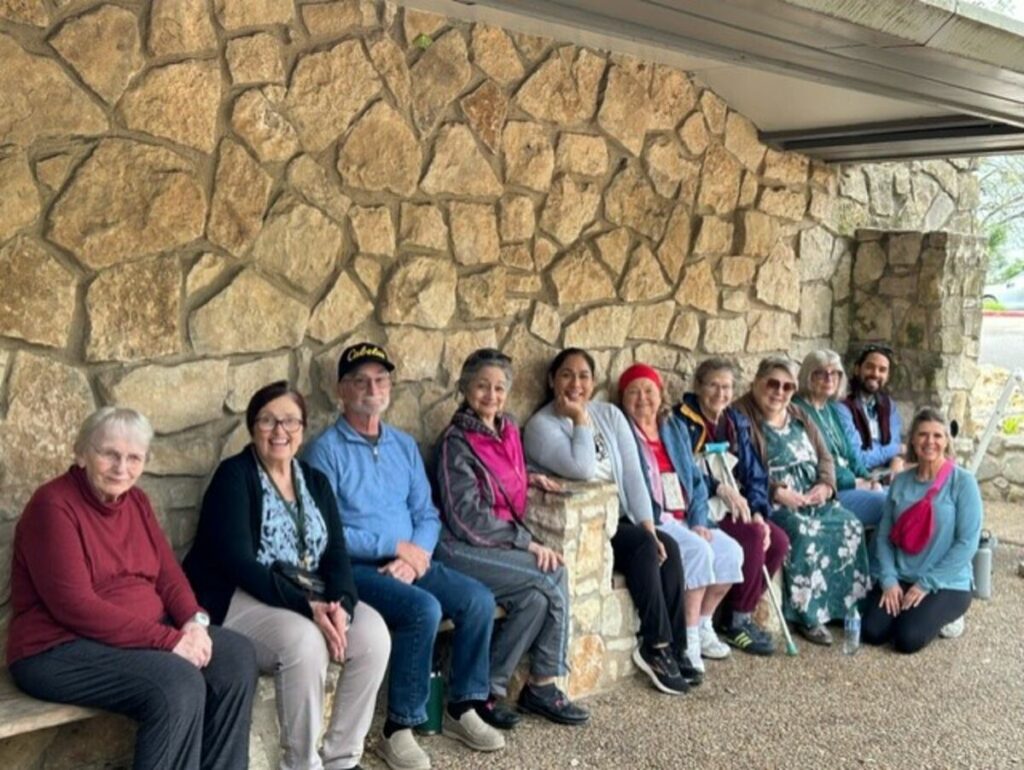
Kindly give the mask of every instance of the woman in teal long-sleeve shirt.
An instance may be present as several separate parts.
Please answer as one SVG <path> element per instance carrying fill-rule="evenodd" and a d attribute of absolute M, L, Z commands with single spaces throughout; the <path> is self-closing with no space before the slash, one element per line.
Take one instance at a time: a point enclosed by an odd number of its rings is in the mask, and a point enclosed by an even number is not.
<path fill-rule="evenodd" d="M 951 441 L 946 423 L 935 409 L 926 406 L 918 412 L 911 425 L 908 460 L 918 465 L 899 474 L 891 486 L 876 539 L 877 585 L 868 597 L 862 632 L 864 642 L 881 645 L 891 640 L 898 652 L 915 653 L 933 640 L 943 626 L 961 618 L 970 606 L 973 583 L 972 560 L 978 546 L 982 520 L 982 502 L 977 482 L 969 471 L 954 465 L 932 501 L 934 528 L 930 537 L 919 552 L 908 543 L 897 545 L 890 537 L 895 525 L 913 504 L 924 498 L 947 463 L 953 463 Z"/>

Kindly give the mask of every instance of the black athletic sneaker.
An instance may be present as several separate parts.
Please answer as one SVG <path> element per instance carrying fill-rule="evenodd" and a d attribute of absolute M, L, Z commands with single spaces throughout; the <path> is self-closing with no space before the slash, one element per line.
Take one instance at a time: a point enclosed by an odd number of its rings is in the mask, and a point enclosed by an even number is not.
<path fill-rule="evenodd" d="M 644 645 L 640 645 L 633 652 L 632 659 L 636 666 L 650 678 L 654 686 L 663 693 L 674 695 L 680 695 L 685 693 L 689 690 L 689 686 L 680 672 L 678 664 L 668 647 L 647 649 Z"/>
<path fill-rule="evenodd" d="M 685 649 L 674 649 L 673 653 L 682 677 L 690 687 L 698 687 L 704 682 L 704 673 L 693 666 L 688 657 Z"/>
<path fill-rule="evenodd" d="M 769 634 L 758 627 L 753 622 L 749 620 L 737 626 L 721 630 L 718 635 L 730 645 L 750 654 L 765 656 L 770 656 L 775 652 L 774 644 Z"/>

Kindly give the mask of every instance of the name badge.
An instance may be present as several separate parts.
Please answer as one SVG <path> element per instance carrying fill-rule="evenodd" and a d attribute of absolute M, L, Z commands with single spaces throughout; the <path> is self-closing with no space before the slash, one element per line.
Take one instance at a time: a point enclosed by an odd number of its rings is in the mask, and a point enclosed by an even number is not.
<path fill-rule="evenodd" d="M 666 511 L 686 511 L 686 499 L 679 479 L 675 472 L 662 472 L 661 475 L 664 503 L 664 507 Z"/>

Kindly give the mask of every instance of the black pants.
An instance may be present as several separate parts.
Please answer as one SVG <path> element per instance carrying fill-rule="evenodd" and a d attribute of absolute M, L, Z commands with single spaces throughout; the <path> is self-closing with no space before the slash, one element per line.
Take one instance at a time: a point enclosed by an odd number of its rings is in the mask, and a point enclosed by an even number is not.
<path fill-rule="evenodd" d="M 622 518 L 611 541 L 614 558 L 614 569 L 625 576 L 628 589 L 639 614 L 641 639 L 647 647 L 669 643 L 679 650 L 685 650 L 686 636 L 683 597 L 685 581 L 678 545 L 672 538 L 659 531 L 655 534 L 666 550 L 667 560 L 659 566 L 656 542 L 647 530 Z"/>
<path fill-rule="evenodd" d="M 136 770 L 192 770 L 196 769 L 227 770 L 247 768 L 252 705 L 258 674 L 254 650 L 246 638 L 227 629 L 212 626 L 213 655 L 208 667 L 201 669 L 170 651 L 118 648 L 85 639 L 68 642 L 10 665 L 12 678 L 22 690 L 38 699 L 98 708 L 127 716 L 139 722 L 133 766 Z"/>
<path fill-rule="evenodd" d="M 936 637 L 943 626 L 962 616 L 971 605 L 972 593 L 968 591 L 946 589 L 928 593 L 916 608 L 901 611 L 896 617 L 891 616 L 879 604 L 882 593 L 881 587 L 877 587 L 867 596 L 865 613 L 862 623 L 862 639 L 866 644 L 879 645 L 892 641 L 895 649 L 903 653 L 914 653 L 926 646 Z M 904 592 L 911 587 L 912 583 L 900 582 Z"/>

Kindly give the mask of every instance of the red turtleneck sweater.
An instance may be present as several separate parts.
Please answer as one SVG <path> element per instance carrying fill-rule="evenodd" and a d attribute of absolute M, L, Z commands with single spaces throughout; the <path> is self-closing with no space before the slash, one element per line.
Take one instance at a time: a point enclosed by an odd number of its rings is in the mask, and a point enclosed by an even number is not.
<path fill-rule="evenodd" d="M 37 489 L 18 522 L 15 535 L 11 582 L 12 619 L 10 623 L 7 648 L 8 664 L 74 639 L 85 638 L 116 647 L 172 650 L 182 636 L 182 627 L 200 608 L 144 493 L 135 487 L 112 504 L 102 503 L 93 492 L 82 469 L 76 466 Z"/>

